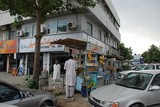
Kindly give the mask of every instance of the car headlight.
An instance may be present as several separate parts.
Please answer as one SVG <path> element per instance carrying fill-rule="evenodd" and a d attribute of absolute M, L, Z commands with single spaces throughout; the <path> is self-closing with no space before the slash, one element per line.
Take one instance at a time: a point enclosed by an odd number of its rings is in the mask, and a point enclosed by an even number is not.
<path fill-rule="evenodd" d="M 105 101 L 100 102 L 103 104 L 101 105 L 104 105 L 106 107 L 119 107 L 119 103 L 117 102 L 113 102 Z"/>

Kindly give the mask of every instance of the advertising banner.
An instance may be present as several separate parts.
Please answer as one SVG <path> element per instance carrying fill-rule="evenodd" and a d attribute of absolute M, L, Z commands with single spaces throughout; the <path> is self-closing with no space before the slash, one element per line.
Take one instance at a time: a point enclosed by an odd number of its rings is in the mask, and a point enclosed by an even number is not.
<path fill-rule="evenodd" d="M 0 41 L 0 54 L 4 54 L 15 53 L 17 52 L 17 40 L 7 40 L 5 41 Z"/>

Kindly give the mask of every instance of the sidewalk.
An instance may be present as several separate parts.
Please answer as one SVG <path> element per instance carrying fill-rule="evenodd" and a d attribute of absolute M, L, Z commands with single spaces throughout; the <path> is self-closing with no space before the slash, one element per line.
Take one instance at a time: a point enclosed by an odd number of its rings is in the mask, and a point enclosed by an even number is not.
<path fill-rule="evenodd" d="M 89 105 L 88 98 L 86 98 L 82 97 L 80 93 L 75 93 L 75 95 L 76 101 L 74 102 L 66 102 L 65 99 L 65 94 L 59 95 L 56 96 L 58 105 L 58 107 L 89 107 Z M 17 87 L 21 88 L 25 88 L 25 84 L 24 84 L 26 76 L 27 75 L 17 76 L 12 76 L 12 75 L 5 72 L 0 72 L 0 79 L 9 83 Z M 52 84 L 53 85 L 52 77 L 50 77 L 49 80 L 49 89 L 51 93 L 53 89 L 53 88 Z"/>

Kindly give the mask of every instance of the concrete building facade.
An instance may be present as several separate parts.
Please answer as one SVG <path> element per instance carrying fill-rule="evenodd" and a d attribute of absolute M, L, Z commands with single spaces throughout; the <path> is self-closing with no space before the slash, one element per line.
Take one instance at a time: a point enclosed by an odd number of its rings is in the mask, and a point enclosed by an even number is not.
<path fill-rule="evenodd" d="M 61 60 L 60 62 L 63 66 L 63 64 L 72 49 L 72 55 L 76 55 L 85 51 L 91 51 L 100 55 L 104 55 L 108 61 L 109 58 L 114 59 L 118 59 L 119 53 L 117 46 L 121 40 L 121 36 L 119 30 L 120 24 L 120 20 L 110 0 L 97 0 L 97 5 L 93 8 L 86 8 L 82 13 L 78 14 L 64 14 L 59 16 L 49 15 L 45 23 L 41 25 L 41 32 L 43 36 L 41 40 L 41 46 L 40 65 L 42 70 L 46 70 L 50 72 L 52 71 L 52 65 L 56 59 Z M 11 25 L 14 21 L 14 16 L 10 16 L 7 10 L 4 12 L 0 12 L 0 71 L 9 71 L 11 65 L 15 65 L 18 67 L 23 66 L 23 74 L 32 73 L 34 59 L 35 43 L 35 39 L 34 37 L 36 33 L 36 27 L 34 19 L 26 18 L 23 19 L 23 24 L 20 29 L 16 29 Z M 85 48 L 80 51 L 76 49 L 63 45 L 55 44 L 51 44 L 51 42 L 56 41 L 61 39 L 63 40 L 69 38 L 75 40 L 81 41 L 86 43 Z"/>

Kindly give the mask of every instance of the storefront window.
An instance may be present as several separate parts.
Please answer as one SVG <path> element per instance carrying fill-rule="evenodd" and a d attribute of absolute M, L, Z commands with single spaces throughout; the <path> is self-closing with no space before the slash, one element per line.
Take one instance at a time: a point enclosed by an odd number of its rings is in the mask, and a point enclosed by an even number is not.
<path fill-rule="evenodd" d="M 57 33 L 57 21 L 52 21 L 48 23 L 48 30 L 49 28 L 48 33 L 49 34 L 53 34 Z"/>
<path fill-rule="evenodd" d="M 65 19 L 60 19 L 62 20 L 58 20 L 58 25 L 57 30 L 58 28 L 58 33 L 61 33 L 66 32 L 67 28 L 67 20 Z"/>

